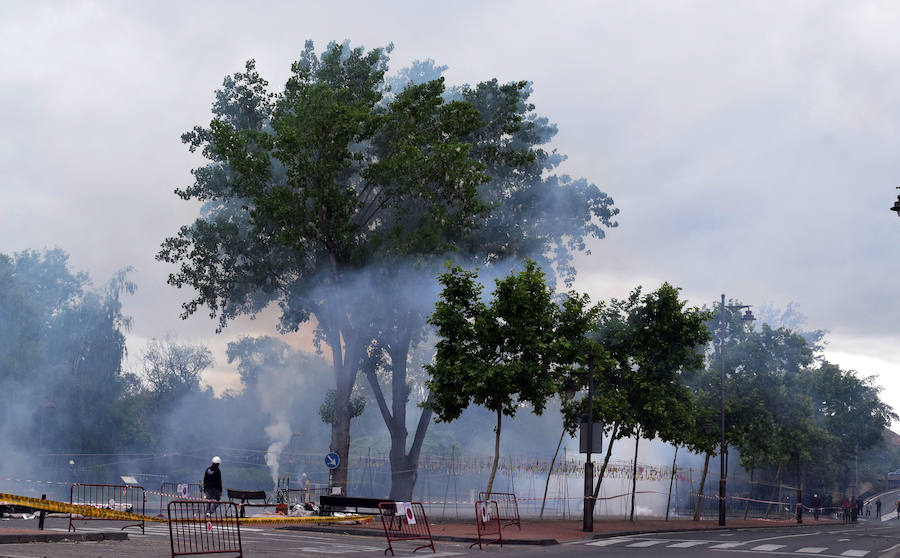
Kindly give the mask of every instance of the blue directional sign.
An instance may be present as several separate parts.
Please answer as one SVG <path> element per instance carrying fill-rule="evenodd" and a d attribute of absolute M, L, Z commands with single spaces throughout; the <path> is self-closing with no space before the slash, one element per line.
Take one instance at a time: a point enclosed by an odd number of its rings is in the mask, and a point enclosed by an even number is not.
<path fill-rule="evenodd" d="M 331 469 L 335 469 L 339 466 L 340 460 L 339 455 L 334 452 L 329 452 L 325 457 L 325 464 L 327 468 Z"/>

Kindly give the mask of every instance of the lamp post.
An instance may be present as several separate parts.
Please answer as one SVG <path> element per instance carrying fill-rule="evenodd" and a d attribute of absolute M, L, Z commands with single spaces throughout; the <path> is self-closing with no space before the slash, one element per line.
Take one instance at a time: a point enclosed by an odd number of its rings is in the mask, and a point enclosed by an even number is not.
<path fill-rule="evenodd" d="M 577 376 L 587 376 L 587 420 L 586 451 L 583 516 L 583 532 L 593 532 L 593 513 L 594 509 L 593 486 L 593 466 L 592 457 L 594 425 L 593 416 L 594 382 L 594 360 L 593 355 L 588 355 L 588 370 Z M 566 394 L 569 399 L 575 398 L 576 386 L 571 380 L 566 383 Z"/>
<path fill-rule="evenodd" d="M 721 294 L 720 330 L 720 356 L 721 360 L 720 375 L 720 390 L 721 400 L 720 431 L 721 435 L 720 446 L 720 470 L 719 493 L 719 526 L 726 526 L 726 451 L 725 428 L 725 359 L 724 354 L 725 320 L 726 311 L 745 311 L 740 320 L 749 322 L 755 319 L 748 305 L 725 305 L 725 294 Z"/>
<path fill-rule="evenodd" d="M 900 195 L 898 195 L 898 197 L 894 204 L 890 209 L 890 210 L 896 212 L 900 217 Z M 897 189 L 900 189 L 900 187 L 897 187 Z"/>

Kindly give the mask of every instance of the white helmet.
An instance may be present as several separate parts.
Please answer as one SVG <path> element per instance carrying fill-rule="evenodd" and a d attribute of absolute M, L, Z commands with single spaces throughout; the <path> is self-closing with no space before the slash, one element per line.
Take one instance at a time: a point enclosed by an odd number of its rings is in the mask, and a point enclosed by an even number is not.
<path fill-rule="evenodd" d="M 212 463 L 215 464 L 220 464 L 221 462 L 221 458 L 218 456 L 214 456 L 212 459 Z"/>

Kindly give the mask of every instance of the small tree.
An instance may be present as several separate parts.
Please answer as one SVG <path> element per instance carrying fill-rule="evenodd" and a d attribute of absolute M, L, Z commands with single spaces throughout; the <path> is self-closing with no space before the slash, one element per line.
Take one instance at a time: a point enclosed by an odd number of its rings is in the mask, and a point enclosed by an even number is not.
<path fill-rule="evenodd" d="M 477 273 L 455 266 L 439 277 L 444 290 L 429 323 L 437 327 L 440 338 L 434 363 L 425 367 L 431 378 L 427 382 L 433 398 L 427 405 L 434 410 L 438 421 L 453 421 L 473 402 L 496 413 L 494 458 L 487 488 L 491 492 L 499 460 L 502 415 L 513 417 L 523 404 L 531 406 L 534 413 L 541 414 L 548 399 L 556 393 L 565 368 L 574 364 L 580 353 L 578 348 L 590 322 L 587 297 L 570 294 L 562 306 L 555 304 L 543 273 L 536 263 L 528 260 L 523 271 L 497 280 L 493 298 L 489 304 L 480 301 L 483 286 L 476 281 Z"/>

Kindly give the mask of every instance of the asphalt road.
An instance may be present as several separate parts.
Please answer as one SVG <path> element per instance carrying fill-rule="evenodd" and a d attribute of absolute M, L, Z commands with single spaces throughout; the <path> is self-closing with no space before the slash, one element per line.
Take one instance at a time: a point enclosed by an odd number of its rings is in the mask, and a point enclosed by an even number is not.
<path fill-rule="evenodd" d="M 741 556 L 763 556 L 767 555 L 842 558 L 852 557 L 881 558 L 900 556 L 900 522 L 892 521 L 881 524 L 835 525 L 825 528 L 741 529 L 718 531 L 647 534 L 565 544 L 548 553 L 525 550 L 518 556 L 529 556 L 604 557 L 641 558 L 645 557 L 666 558 Z"/>
<path fill-rule="evenodd" d="M 436 542 L 437 554 L 422 549 L 414 555 L 435 557 L 501 555 L 529 557 L 574 557 L 673 558 L 739 556 L 814 556 L 826 558 L 900 558 L 900 522 L 894 521 L 843 526 L 759 529 L 648 534 L 576 542 L 544 547 L 512 546 L 469 549 L 466 543 Z M 248 557 L 324 556 L 383 557 L 386 546 L 383 538 L 282 530 L 271 527 L 241 528 L 244 555 Z M 130 540 L 124 541 L 0 545 L 0 558 L 161 558 L 171 556 L 168 529 L 164 524 L 149 525 L 144 536 L 132 528 L 127 530 Z M 47 531 L 66 531 L 65 520 L 48 520 Z M 110 531 L 111 523 L 79 527 L 79 531 Z M 412 544 L 395 545 L 397 556 L 412 556 Z"/>

